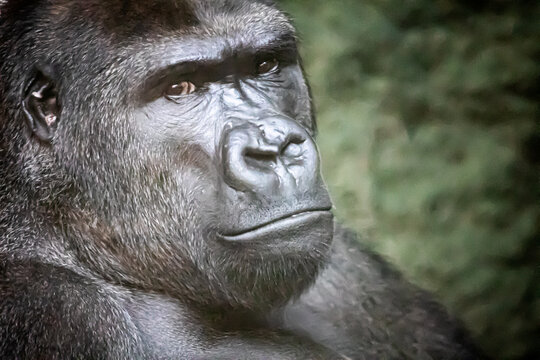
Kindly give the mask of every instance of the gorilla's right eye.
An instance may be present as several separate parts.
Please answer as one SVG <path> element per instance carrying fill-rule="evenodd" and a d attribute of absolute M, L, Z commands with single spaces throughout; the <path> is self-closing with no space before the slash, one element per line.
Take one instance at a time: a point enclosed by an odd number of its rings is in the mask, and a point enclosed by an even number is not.
<path fill-rule="evenodd" d="M 271 59 L 262 61 L 257 64 L 257 74 L 266 74 L 275 71 L 279 68 L 279 64 L 280 65 L 278 60 L 274 58 Z"/>
<path fill-rule="evenodd" d="M 169 98 L 178 98 L 178 97 L 191 94 L 197 90 L 197 89 L 196 85 L 191 82 L 187 81 L 182 81 L 171 85 L 165 90 L 164 95 Z"/>

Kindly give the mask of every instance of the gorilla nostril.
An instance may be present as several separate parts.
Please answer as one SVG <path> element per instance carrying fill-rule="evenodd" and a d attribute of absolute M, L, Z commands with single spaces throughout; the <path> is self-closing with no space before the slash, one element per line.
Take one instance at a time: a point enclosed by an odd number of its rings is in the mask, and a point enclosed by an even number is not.
<path fill-rule="evenodd" d="M 300 156 L 303 152 L 303 147 L 302 145 L 307 139 L 299 134 L 290 134 L 285 141 L 282 146 L 280 153 L 280 155 L 288 157 L 296 157 Z"/>
<path fill-rule="evenodd" d="M 297 157 L 301 156 L 303 152 L 303 149 L 300 143 L 296 143 L 292 142 L 285 146 L 286 147 L 282 150 L 281 154 L 286 157 L 296 158 Z"/>
<path fill-rule="evenodd" d="M 277 162 L 278 153 L 277 148 L 272 147 L 267 149 L 257 148 L 249 148 L 245 149 L 244 154 L 244 158 L 246 162 L 250 165 L 255 166 L 261 166 L 266 167 L 269 165 L 276 164 Z"/>

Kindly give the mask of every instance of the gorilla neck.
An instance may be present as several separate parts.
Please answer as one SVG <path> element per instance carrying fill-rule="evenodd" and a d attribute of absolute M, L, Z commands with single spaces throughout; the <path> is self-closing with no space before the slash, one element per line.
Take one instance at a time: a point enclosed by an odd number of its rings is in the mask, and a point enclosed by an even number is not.
<path fill-rule="evenodd" d="M 248 251 L 231 253 L 219 248 L 220 255 L 217 259 L 202 256 L 198 258 L 191 256 L 180 245 L 186 242 L 179 240 L 170 240 L 181 236 L 193 238 L 202 234 L 161 233 L 158 237 L 154 234 L 137 234 L 135 228 L 129 233 L 120 233 L 93 215 L 72 208 L 62 214 L 61 225 L 54 231 L 61 231 L 57 238 L 76 239 L 69 246 L 77 263 L 111 284 L 128 288 L 135 291 L 160 293 L 169 295 L 181 301 L 205 310 L 214 309 L 219 312 L 225 312 L 233 310 L 244 311 L 267 311 L 285 304 L 298 296 L 311 285 L 326 262 L 326 251 L 315 249 L 309 253 L 297 254 L 258 254 L 254 256 Z"/>
<path fill-rule="evenodd" d="M 207 239 L 203 233 L 189 233 L 172 219 L 169 211 L 151 210 L 155 223 L 150 222 L 149 214 L 145 219 L 139 212 L 128 219 L 110 214 L 107 220 L 103 218 L 103 209 L 98 213 L 72 183 L 60 182 L 60 178 L 53 184 L 54 192 L 42 184 L 35 187 L 36 196 L 24 196 L 26 185 L 13 186 L 13 197 L 8 203 L 16 203 L 15 199 L 24 200 L 26 205 L 18 208 L 21 212 L 19 219 L 31 219 L 36 228 L 26 230 L 36 234 L 37 253 L 60 253 L 56 258 L 59 265 L 80 268 L 86 273 L 90 272 L 109 283 L 139 291 L 163 293 L 206 309 L 227 310 L 269 310 L 285 304 L 299 295 L 310 286 L 327 260 L 328 244 L 300 252 L 265 253 L 248 249 L 227 249 Z M 196 248 L 189 251 L 183 246 L 190 240 Z M 210 244 L 214 244 L 210 251 L 202 249 Z M 40 240 L 46 235 L 47 241 Z M 40 194 L 50 194 L 46 198 Z M 191 218 L 192 223 L 199 221 Z"/>

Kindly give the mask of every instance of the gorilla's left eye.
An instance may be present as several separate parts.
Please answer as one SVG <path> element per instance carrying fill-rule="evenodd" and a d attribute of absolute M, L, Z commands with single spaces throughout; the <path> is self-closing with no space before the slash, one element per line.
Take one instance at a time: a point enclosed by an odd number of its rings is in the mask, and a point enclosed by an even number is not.
<path fill-rule="evenodd" d="M 257 74 L 264 74 L 276 71 L 279 67 L 279 61 L 274 58 L 270 60 L 265 60 L 258 63 L 257 66 Z"/>
<path fill-rule="evenodd" d="M 171 85 L 166 89 L 164 94 L 166 97 L 175 98 L 182 96 L 191 94 L 197 90 L 197 86 L 191 82 L 187 81 L 182 81 L 178 83 L 176 83 Z"/>

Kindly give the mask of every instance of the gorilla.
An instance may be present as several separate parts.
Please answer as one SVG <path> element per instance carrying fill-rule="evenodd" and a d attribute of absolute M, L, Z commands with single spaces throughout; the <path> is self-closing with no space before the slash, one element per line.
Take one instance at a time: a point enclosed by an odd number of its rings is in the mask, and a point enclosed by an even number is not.
<path fill-rule="evenodd" d="M 294 29 L 286 15 L 268 0 L 7 0 L 0 9 L 0 358 L 5 359 L 474 359 L 480 357 L 463 330 L 429 295 L 406 282 L 399 274 L 358 242 L 356 236 L 333 221 L 331 201 L 319 171 L 319 160 L 314 138 L 316 130 L 309 89 L 303 75 Z"/>

